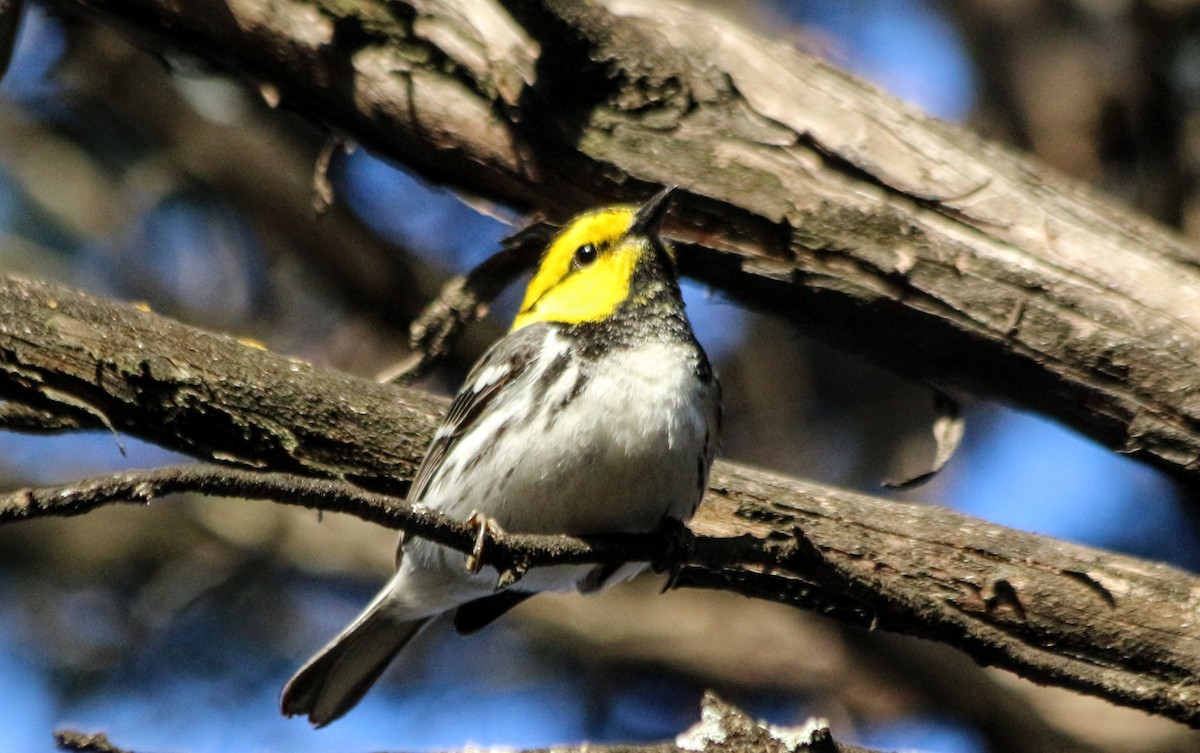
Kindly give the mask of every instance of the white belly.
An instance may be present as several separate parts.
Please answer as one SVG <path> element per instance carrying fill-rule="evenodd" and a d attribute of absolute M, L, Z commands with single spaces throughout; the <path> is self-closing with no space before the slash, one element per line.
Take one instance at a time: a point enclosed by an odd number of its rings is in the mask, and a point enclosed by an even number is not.
<path fill-rule="evenodd" d="M 707 438 L 715 431 L 713 397 L 700 394 L 689 350 L 682 345 L 662 344 L 633 353 L 624 351 L 608 357 L 603 366 L 591 370 L 582 388 L 563 410 L 559 408 L 578 381 L 578 371 L 569 368 L 545 395 L 544 409 L 530 421 L 515 415 L 521 406 L 514 403 L 489 415 L 474 437 L 491 438 L 494 428 L 508 424 L 497 450 L 451 484 L 435 479 L 422 503 L 462 519 L 478 510 L 511 531 L 580 534 L 653 530 L 665 516 L 689 518 L 706 482 L 707 463 L 700 463 Z M 462 468 L 481 448 L 466 436 L 447 457 L 445 466 Z"/>
<path fill-rule="evenodd" d="M 432 479 L 422 503 L 463 520 L 478 511 L 511 532 L 590 534 L 652 531 L 668 516 L 687 521 L 703 494 L 711 458 L 704 453 L 715 439 L 717 403 L 716 385 L 702 385 L 695 377 L 696 353 L 686 345 L 661 343 L 634 352 L 618 351 L 588 370 L 581 388 L 577 367 L 571 365 L 545 394 L 544 407 L 531 421 L 519 413 L 522 401 L 509 401 L 486 414 L 474 431 L 457 443 L 442 463 L 445 470 Z M 475 578 L 467 578 L 462 556 L 418 539 L 406 544 L 403 568 L 446 598 L 451 593 L 479 589 L 483 594 L 494 588 L 496 573 L 488 569 Z M 532 590 L 570 589 L 591 567 L 559 567 L 530 572 L 517 588 Z M 550 334 L 544 362 L 530 374 L 523 388 L 531 388 L 562 344 Z M 500 426 L 505 426 L 501 442 L 491 442 Z M 486 443 L 493 448 L 472 463 Z"/>

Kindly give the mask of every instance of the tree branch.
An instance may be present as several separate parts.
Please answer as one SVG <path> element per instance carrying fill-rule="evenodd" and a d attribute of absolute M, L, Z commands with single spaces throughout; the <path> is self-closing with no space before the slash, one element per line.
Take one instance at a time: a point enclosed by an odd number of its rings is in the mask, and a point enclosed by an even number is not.
<path fill-rule="evenodd" d="M 639 745 L 598 745 L 587 743 L 577 746 L 563 746 L 538 751 L 530 750 L 522 753 L 877 753 L 879 752 L 835 742 L 827 724 L 822 720 L 811 719 L 801 727 L 780 728 L 752 718 L 739 709 L 718 699 L 711 693 L 706 693 L 701 706 L 701 722 L 677 736 L 675 742 Z M 55 731 L 55 739 L 59 749 L 79 753 L 134 753 L 112 744 L 104 734 L 88 734 L 70 730 Z"/>
<path fill-rule="evenodd" d="M 535 221 L 505 240 L 502 248 L 464 275 L 457 276 L 447 281 L 434 299 L 426 305 L 410 327 L 410 345 L 416 353 L 398 373 L 387 375 L 383 381 L 396 381 L 402 384 L 410 383 L 446 356 L 465 326 L 484 316 L 492 302 L 520 275 L 532 267 L 556 230 L 543 222 Z"/>
<path fill-rule="evenodd" d="M 397 403 L 395 390 L 262 351 L 238 340 L 170 322 L 133 306 L 109 304 L 60 287 L 14 278 L 0 278 L 0 398 L 74 416 L 84 413 L 101 419 L 104 425 L 206 459 L 308 475 L 357 479 L 374 488 L 402 492 L 417 466 L 444 403 L 420 392 L 409 392 Z M 377 444 L 367 437 L 388 437 Z M 399 425 L 414 432 L 394 431 Z"/>
<path fill-rule="evenodd" d="M 351 514 L 364 520 L 415 534 L 465 553 L 473 551 L 478 529 L 419 505 L 410 505 L 400 498 L 371 492 L 338 480 L 216 466 L 197 465 L 123 472 L 61 485 L 21 489 L 0 496 L 0 525 L 39 517 L 67 517 L 81 515 L 108 504 L 143 504 L 172 494 L 187 492 L 265 500 L 317 510 Z M 516 581 L 529 566 L 653 560 L 665 549 L 661 535 L 632 535 L 579 538 L 566 536 L 489 533 L 481 562 Z M 744 554 L 715 538 L 704 542 L 697 554 L 703 559 L 734 567 Z M 760 564 L 774 564 L 770 557 Z"/>
<path fill-rule="evenodd" d="M 705 502 L 693 522 L 694 556 L 677 572 L 674 585 L 724 589 L 821 611 L 846 621 L 938 640 L 959 647 L 981 663 L 1004 667 L 1036 681 L 1077 689 L 1200 727 L 1200 633 L 1193 616 L 1200 605 L 1200 579 L 1172 568 L 992 525 L 936 507 L 902 504 L 778 477 L 718 461 Z M 196 469 L 114 476 L 106 498 L 135 498 L 186 488 L 296 502 L 326 509 L 345 509 L 370 520 L 423 527 L 422 533 L 450 546 L 465 547 L 471 532 L 371 490 L 401 495 L 447 402 L 417 392 L 331 373 L 143 312 L 42 283 L 0 278 L 0 396 L 78 411 L 81 404 L 106 417 L 115 428 L 206 459 L 277 469 L 280 473 Z M 658 549 L 648 540 L 616 542 L 632 549 L 603 550 L 604 541 L 499 537 L 491 555 L 503 571 L 530 562 L 581 562 L 606 557 L 654 559 Z M 98 487 L 84 484 L 64 498 L 36 491 L 13 494 L 0 507 L 0 519 L 27 517 L 56 509 L 76 511 Z"/>
<path fill-rule="evenodd" d="M 1200 339 L 1200 256 L 1180 238 L 1038 165 L 925 116 L 788 47 L 768 42 L 698 9 L 649 0 L 625 0 L 618 16 L 608 6 L 559 0 L 458 0 L 447 3 L 301 0 L 178 3 L 167 0 L 51 0 L 54 7 L 118 19 L 156 43 L 180 47 L 280 92 L 283 103 L 322 119 L 432 178 L 522 208 L 538 207 L 558 218 L 598 203 L 644 196 L 649 184 L 677 183 L 686 189 L 669 230 L 683 241 L 683 271 L 755 305 L 784 314 L 817 335 L 904 373 L 999 398 L 1055 417 L 1111 448 L 1134 455 L 1194 482 L 1200 475 L 1200 401 L 1193 398 Z"/>
<path fill-rule="evenodd" d="M 95 416 L 81 409 L 72 415 L 66 407 L 60 404 L 51 409 L 38 407 L 17 402 L 0 402 L 0 429 L 33 434 L 54 434 L 87 429 L 103 428 L 103 423 Z"/>

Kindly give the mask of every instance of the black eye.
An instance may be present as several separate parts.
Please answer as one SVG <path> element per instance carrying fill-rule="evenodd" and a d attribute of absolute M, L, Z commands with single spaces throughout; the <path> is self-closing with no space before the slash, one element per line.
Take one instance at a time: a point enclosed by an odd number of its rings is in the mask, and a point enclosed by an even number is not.
<path fill-rule="evenodd" d="M 575 252 L 573 260 L 576 267 L 580 268 L 588 266 L 596 261 L 598 254 L 596 247 L 591 243 L 580 246 Z"/>

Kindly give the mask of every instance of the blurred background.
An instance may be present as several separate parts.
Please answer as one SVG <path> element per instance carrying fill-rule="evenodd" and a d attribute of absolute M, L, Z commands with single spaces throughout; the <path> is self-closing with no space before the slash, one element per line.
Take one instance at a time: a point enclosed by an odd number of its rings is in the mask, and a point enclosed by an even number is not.
<path fill-rule="evenodd" d="M 428 632 L 348 717 L 319 732 L 277 714 L 278 691 L 294 669 L 354 615 L 387 576 L 394 534 L 354 520 L 256 503 L 188 497 L 146 508 L 106 509 L 78 519 L 35 521 L 0 529 L 0 751 L 48 751 L 57 727 L 107 732 L 117 744 L 140 751 L 368 751 L 665 740 L 697 721 L 699 696 L 708 688 L 776 724 L 797 724 L 813 713 L 830 719 L 836 738 L 891 750 L 969 753 L 988 751 L 1200 751 L 1200 737 L 1175 724 L 982 669 L 940 645 L 853 629 L 779 606 L 711 592 L 668 593 L 651 577 L 593 598 L 541 596 L 471 640 L 456 639 L 446 625 Z M 191 59 L 148 55 L 110 29 L 67 21 L 31 3 L 10 74 L 0 83 L 0 271 L 63 282 L 93 293 L 149 303 L 158 313 L 260 341 L 274 350 L 361 375 L 375 375 L 405 356 L 406 325 L 447 276 L 478 264 L 510 230 L 503 206 L 484 214 L 363 150 L 335 153 L 329 173 L 338 201 L 314 223 L 312 173 L 325 133 Z M 712 0 L 732 20 L 834 61 L 931 113 L 1023 149 L 1200 240 L 1200 3 L 1190 0 L 761 0 L 729 6 Z M 880 481 L 919 474 L 931 458 L 932 395 L 923 386 L 906 382 L 689 282 L 689 311 L 725 386 L 727 426 L 722 455 L 815 480 L 882 494 Z M 1200 525 L 1168 481 L 1041 419 L 992 404 L 967 403 L 967 439 L 944 473 L 924 487 L 892 497 L 950 506 L 989 520 L 1200 570 Z M 182 460 L 163 450 L 104 433 L 49 438 L 0 433 L 0 483 L 9 488 Z M 427 389 L 448 392 L 512 314 L 512 291 L 465 338 L 451 363 L 425 380 Z"/>

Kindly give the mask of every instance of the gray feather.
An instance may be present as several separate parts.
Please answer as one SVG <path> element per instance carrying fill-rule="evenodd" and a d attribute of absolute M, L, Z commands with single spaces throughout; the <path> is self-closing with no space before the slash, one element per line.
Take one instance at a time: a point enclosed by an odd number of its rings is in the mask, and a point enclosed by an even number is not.
<path fill-rule="evenodd" d="M 312 724 L 319 728 L 339 718 L 352 708 L 375 682 L 395 656 L 427 622 L 428 618 L 406 621 L 399 620 L 376 603 L 304 665 L 288 682 L 281 695 L 281 711 L 287 716 L 306 715 Z"/>

